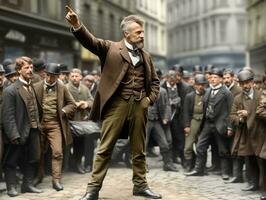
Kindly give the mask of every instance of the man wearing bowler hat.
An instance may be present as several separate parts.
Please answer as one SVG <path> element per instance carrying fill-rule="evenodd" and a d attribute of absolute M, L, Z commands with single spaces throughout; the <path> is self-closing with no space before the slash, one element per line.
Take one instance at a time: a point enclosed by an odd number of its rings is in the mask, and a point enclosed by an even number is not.
<path fill-rule="evenodd" d="M 226 147 L 227 137 L 227 130 L 229 126 L 229 116 L 233 99 L 231 92 L 222 84 L 223 80 L 223 71 L 217 68 L 213 68 L 210 73 L 209 84 L 210 82 L 210 88 L 208 88 L 203 98 L 203 120 L 202 129 L 198 141 L 196 151 L 197 149 L 197 154 L 195 170 L 185 174 L 188 176 L 204 176 L 204 170 L 207 158 L 207 150 L 209 146 L 211 137 L 214 137 L 218 147 L 219 154 L 222 160 L 222 164 L 227 164 L 227 159 L 230 155 L 230 150 Z M 222 177 L 229 178 L 227 171 L 222 171 Z"/>
<path fill-rule="evenodd" d="M 121 23 L 121 28 L 123 32 L 123 40 L 119 42 L 115 42 L 99 39 L 95 37 L 82 25 L 74 11 L 68 5 L 66 18 L 72 26 L 71 30 L 75 36 L 83 46 L 98 56 L 101 62 L 101 69 L 102 73 L 97 93 L 96 93 L 90 116 L 91 120 L 102 120 L 102 127 L 100 144 L 94 161 L 92 175 L 91 179 L 87 187 L 87 191 L 82 200 L 93 200 L 98 199 L 99 191 L 101 189 L 103 181 L 108 169 L 108 164 L 111 158 L 112 151 L 117 139 L 121 136 L 121 132 L 125 133 L 129 135 L 132 152 L 133 183 L 134 184 L 133 193 L 134 196 L 143 196 L 147 198 L 161 199 L 161 195 L 152 192 L 148 185 L 146 178 L 145 138 L 146 134 L 147 110 L 149 105 L 154 103 L 159 91 L 159 81 L 150 54 L 143 50 L 144 44 L 144 22 L 139 16 L 131 15 L 124 18 Z"/>
<path fill-rule="evenodd" d="M 69 124 L 67 119 L 73 117 L 76 107 L 75 103 L 73 98 L 67 89 L 63 84 L 58 81 L 58 77 L 60 72 L 60 65 L 55 63 L 47 63 L 45 71 L 45 79 L 39 82 L 34 85 L 36 92 L 37 99 L 42 107 L 41 121 L 42 133 L 44 137 L 48 142 L 51 148 L 52 152 L 52 187 L 57 191 L 63 190 L 63 184 L 62 186 L 61 181 L 63 154 L 63 146 L 72 143 L 72 136 L 70 131 Z"/>
<path fill-rule="evenodd" d="M 197 141 L 198 136 L 200 131 L 200 126 L 202 122 L 203 116 L 203 97 L 205 93 L 205 88 L 207 84 L 208 83 L 203 74 L 196 74 L 194 78 L 195 83 L 194 84 L 194 90 L 188 94 L 186 96 L 184 102 L 184 126 L 185 138 L 184 157 L 185 161 L 184 166 L 187 172 L 191 171 L 193 169 L 194 165 L 194 161 L 193 146 Z"/>

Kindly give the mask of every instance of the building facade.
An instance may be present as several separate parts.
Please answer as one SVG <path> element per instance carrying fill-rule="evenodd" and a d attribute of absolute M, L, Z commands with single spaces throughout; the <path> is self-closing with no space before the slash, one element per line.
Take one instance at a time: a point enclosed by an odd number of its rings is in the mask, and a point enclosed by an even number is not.
<path fill-rule="evenodd" d="M 250 66 L 254 69 L 256 73 L 266 73 L 266 1 L 264 0 L 249 0 L 247 5 L 248 17 L 248 46 L 247 48 L 249 52 L 249 58 Z"/>
<path fill-rule="evenodd" d="M 162 68 L 166 67 L 166 58 L 167 48 L 166 35 L 167 37 L 166 30 L 166 9 L 167 1 L 165 0 L 136 0 L 136 13 L 141 16 L 145 19 L 145 49 L 147 49 L 151 54 L 156 67 Z"/>
<path fill-rule="evenodd" d="M 25 56 L 41 58 L 48 62 L 64 63 L 73 66 L 77 61 L 79 56 L 79 52 L 77 48 L 75 48 L 75 40 L 69 30 L 69 27 L 64 19 L 65 15 L 65 5 L 70 2 L 67 0 L 60 0 L 56 1 L 52 0 L 41 1 L 37 0 L 0 0 L 0 62 L 7 58 L 13 59 L 19 56 Z"/>
<path fill-rule="evenodd" d="M 167 8 L 168 12 L 167 30 L 168 32 L 168 62 L 169 66 L 178 64 L 190 67 L 200 64 L 201 65 L 206 65 L 211 64 L 220 67 L 232 66 L 235 68 L 240 68 L 245 66 L 245 53 L 247 33 L 247 20 L 245 0 L 168 0 Z"/>

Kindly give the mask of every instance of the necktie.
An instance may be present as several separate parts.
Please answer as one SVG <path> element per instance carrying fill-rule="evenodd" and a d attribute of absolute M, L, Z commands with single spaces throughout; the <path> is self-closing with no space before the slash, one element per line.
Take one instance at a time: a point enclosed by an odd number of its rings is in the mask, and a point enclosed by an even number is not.
<path fill-rule="evenodd" d="M 30 91 L 31 93 L 31 84 L 23 84 L 23 85 L 29 93 Z"/>
<path fill-rule="evenodd" d="M 137 49 L 132 50 L 132 49 L 127 48 L 130 53 L 131 51 L 132 56 L 135 57 L 139 56 L 140 54 L 139 50 Z"/>

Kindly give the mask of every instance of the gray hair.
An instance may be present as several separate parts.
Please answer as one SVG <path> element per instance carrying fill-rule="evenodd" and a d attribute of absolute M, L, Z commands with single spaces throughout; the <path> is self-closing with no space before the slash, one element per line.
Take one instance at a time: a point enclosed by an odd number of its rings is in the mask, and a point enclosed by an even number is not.
<path fill-rule="evenodd" d="M 134 22 L 138 24 L 143 27 L 144 23 L 144 21 L 140 16 L 134 15 L 128 15 L 130 16 L 126 16 L 122 21 L 120 25 L 120 29 L 121 28 L 123 32 L 127 32 L 129 29 L 129 25 Z"/>

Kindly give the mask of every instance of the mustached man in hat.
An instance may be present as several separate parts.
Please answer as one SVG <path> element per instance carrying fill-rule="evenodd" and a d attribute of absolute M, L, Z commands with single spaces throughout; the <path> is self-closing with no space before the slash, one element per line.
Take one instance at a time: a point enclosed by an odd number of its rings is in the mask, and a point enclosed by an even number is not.
<path fill-rule="evenodd" d="M 37 99 L 40 104 L 42 108 L 41 119 L 42 134 L 45 139 L 48 143 L 51 148 L 52 152 L 52 187 L 57 191 L 63 190 L 63 186 L 61 182 L 62 172 L 63 152 L 63 148 L 68 144 L 72 143 L 72 137 L 69 126 L 68 119 L 69 118 L 73 117 L 76 107 L 74 100 L 72 96 L 64 85 L 58 81 L 58 77 L 60 72 L 60 65 L 55 63 L 47 63 L 45 70 L 45 79 L 39 82 L 34 85 L 36 92 Z"/>

